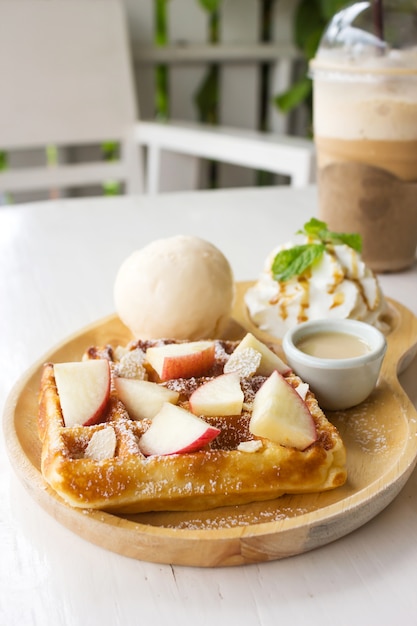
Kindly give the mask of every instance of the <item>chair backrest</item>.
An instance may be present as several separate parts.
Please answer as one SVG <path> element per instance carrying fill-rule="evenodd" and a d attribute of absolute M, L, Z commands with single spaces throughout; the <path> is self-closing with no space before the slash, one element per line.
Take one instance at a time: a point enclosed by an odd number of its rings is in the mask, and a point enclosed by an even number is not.
<path fill-rule="evenodd" d="M 133 145 L 133 127 L 137 114 L 128 39 L 122 0 L 97 0 L 89 2 L 82 0 L 0 0 L 0 83 L 3 87 L 0 102 L 0 150 L 11 150 L 49 145 L 59 146 L 97 144 L 106 141 L 116 141 L 121 145 L 122 155 L 119 162 L 53 167 L 45 171 L 41 168 L 18 171 L 6 171 L 0 174 L 0 191 L 48 188 L 52 185 L 76 186 L 99 182 L 108 178 L 124 181 L 132 191 L 141 191 L 141 174 L 137 155 Z"/>

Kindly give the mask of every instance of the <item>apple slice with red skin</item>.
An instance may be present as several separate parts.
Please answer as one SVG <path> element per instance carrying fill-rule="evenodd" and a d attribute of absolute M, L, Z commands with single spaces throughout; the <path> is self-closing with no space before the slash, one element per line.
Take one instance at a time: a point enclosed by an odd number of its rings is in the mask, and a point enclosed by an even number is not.
<path fill-rule="evenodd" d="M 215 347 L 213 342 L 209 341 L 194 341 L 196 342 L 173 343 L 160 346 L 149 347 L 146 352 L 146 359 L 151 366 L 157 373 L 161 381 L 165 381 L 177 378 L 189 378 L 194 376 L 198 377 L 204 374 L 212 367 L 215 357 Z"/>
<path fill-rule="evenodd" d="M 220 433 L 219 429 L 208 424 L 203 420 L 185 409 L 170 403 L 165 403 L 161 409 L 154 417 L 149 428 L 142 436 L 139 441 L 139 446 L 143 454 L 147 456 L 154 455 L 170 455 L 198 451 L 211 441 Z"/>
<path fill-rule="evenodd" d="M 267 438 L 276 443 L 301 450 L 305 449 L 317 440 L 317 433 L 314 421 L 307 405 L 294 388 L 275 370 L 259 389 L 254 398 L 252 414 L 249 426 L 250 432 L 256 436 Z"/>
<path fill-rule="evenodd" d="M 240 375 L 234 372 L 224 374 L 217 377 L 200 386 L 190 395 L 189 401 L 191 410 L 195 415 L 214 416 L 240 415 L 243 405 L 244 395 L 240 383 Z"/>
<path fill-rule="evenodd" d="M 159 411 L 165 402 L 176 404 L 179 398 L 179 393 L 162 386 L 154 382 L 137 379 L 116 377 L 115 380 L 115 386 L 118 396 L 126 408 L 131 418 L 135 420 L 152 419 Z"/>
<path fill-rule="evenodd" d="M 62 412 L 65 426 L 70 427 L 77 425 L 89 426 L 99 422 L 107 405 L 110 394 L 110 371 L 109 362 L 103 359 L 86 361 L 60 363 L 54 364 L 54 374 Z"/>
<path fill-rule="evenodd" d="M 275 370 L 282 374 L 287 374 L 291 372 L 291 368 L 275 353 L 251 333 L 247 333 L 238 345 L 232 354 L 236 359 L 236 355 L 249 348 L 253 349 L 261 354 L 261 360 L 256 372 L 257 375 L 268 376 Z M 225 365 L 225 372 L 229 368 Z"/>

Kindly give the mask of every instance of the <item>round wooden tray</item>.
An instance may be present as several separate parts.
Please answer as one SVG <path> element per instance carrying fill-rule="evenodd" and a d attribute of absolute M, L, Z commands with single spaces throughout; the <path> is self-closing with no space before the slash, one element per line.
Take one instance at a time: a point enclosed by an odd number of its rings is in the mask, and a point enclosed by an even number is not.
<path fill-rule="evenodd" d="M 417 459 L 417 412 L 400 385 L 397 376 L 400 367 L 405 368 L 417 350 L 417 319 L 408 309 L 390 300 L 392 308 L 392 330 L 388 337 L 388 349 L 377 388 L 366 402 L 348 411 L 328 413 L 329 419 L 336 424 L 345 442 L 348 458 L 348 480 L 344 486 L 329 492 L 296 496 L 284 496 L 274 501 L 222 508 L 204 512 L 150 513 L 128 516 L 119 516 L 102 512 L 76 509 L 64 503 L 43 481 L 40 471 L 41 446 L 37 431 L 37 396 L 42 364 L 46 361 L 78 360 L 88 346 L 109 343 L 114 345 L 126 343 L 130 338 L 129 332 L 115 315 L 82 330 L 53 349 L 30 369 L 12 391 L 6 404 L 4 423 L 6 446 L 16 472 L 34 499 L 58 521 L 88 541 L 125 556 L 152 562 L 210 567 L 238 565 L 273 560 L 295 555 L 319 547 L 346 535 L 371 519 L 390 503 L 403 487 L 414 467 Z M 272 341 L 271 337 L 257 331 L 248 318 L 243 301 L 243 294 L 251 283 L 238 283 L 234 314 L 226 334 L 230 338 L 240 338 L 248 329 L 262 339 Z"/>

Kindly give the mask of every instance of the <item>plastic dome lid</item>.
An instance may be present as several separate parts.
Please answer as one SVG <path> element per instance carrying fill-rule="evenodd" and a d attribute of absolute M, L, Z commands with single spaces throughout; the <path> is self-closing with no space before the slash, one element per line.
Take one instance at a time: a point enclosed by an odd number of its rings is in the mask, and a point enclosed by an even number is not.
<path fill-rule="evenodd" d="M 395 73 L 417 73 L 417 0 L 374 0 L 351 3 L 341 10 L 332 18 L 323 35 L 315 58 L 310 65 L 313 76 L 316 70 L 334 67 L 341 71 L 357 71 L 361 69 L 372 72 Z"/>

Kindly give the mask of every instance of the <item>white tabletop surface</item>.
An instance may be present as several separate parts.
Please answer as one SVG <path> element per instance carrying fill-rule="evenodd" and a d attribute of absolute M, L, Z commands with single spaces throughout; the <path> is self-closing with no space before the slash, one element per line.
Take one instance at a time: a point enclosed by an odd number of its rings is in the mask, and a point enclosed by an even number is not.
<path fill-rule="evenodd" d="M 278 624 L 367 625 L 417 624 L 417 470 L 413 474 L 399 496 L 379 515 L 357 531 L 315 551 L 283 560 L 234 568 L 200 569 L 140 562 L 99 548 L 69 531 L 42 510 L 20 484 L 11 467 L 1 437 L 0 466 L 0 623 L 9 626 L 40 625 L 44 626 L 168 624 L 177 625 L 235 624 L 274 626 Z M 93 199 L 32 204 L 0 209 L 0 280 L 1 362 L 0 403 L 2 407 L 12 386 L 34 361 L 75 331 L 113 311 L 112 285 L 119 266 L 128 254 L 157 238 L 180 234 L 195 234 L 214 242 L 227 256 L 238 280 L 255 279 L 269 250 L 288 239 L 316 212 L 316 190 L 268 189 L 175 194 L 153 197 Z M 379 277 L 385 294 L 403 303 L 417 315 L 417 266 L 406 272 Z M 417 358 L 402 376 L 402 381 L 417 407 Z"/>

